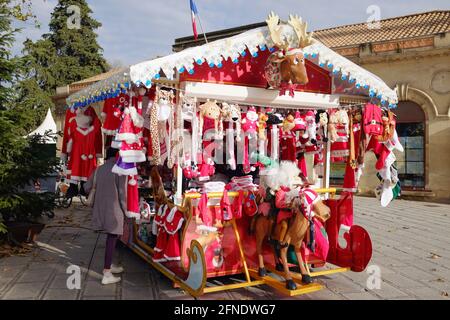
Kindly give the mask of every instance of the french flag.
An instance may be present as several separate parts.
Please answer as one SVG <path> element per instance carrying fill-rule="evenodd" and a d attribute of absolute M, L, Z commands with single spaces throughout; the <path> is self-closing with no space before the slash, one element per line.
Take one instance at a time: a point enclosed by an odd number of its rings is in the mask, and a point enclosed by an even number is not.
<path fill-rule="evenodd" d="M 196 21 L 196 15 L 198 15 L 198 11 L 196 6 L 194 0 L 190 0 L 190 5 L 192 17 L 192 23 L 193 27 L 194 39 L 196 40 L 198 39 L 198 35 Z"/>

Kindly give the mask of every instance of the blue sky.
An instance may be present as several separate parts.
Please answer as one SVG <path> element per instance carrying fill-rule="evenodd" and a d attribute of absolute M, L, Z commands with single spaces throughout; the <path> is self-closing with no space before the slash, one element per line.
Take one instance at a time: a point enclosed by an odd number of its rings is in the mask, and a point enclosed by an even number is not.
<path fill-rule="evenodd" d="M 103 48 L 106 59 L 114 64 L 128 65 L 150 59 L 158 55 L 164 55 L 170 53 L 175 38 L 192 35 L 189 0 L 87 0 L 93 11 L 93 16 L 104 25 L 98 30 L 99 42 Z M 367 8 L 372 5 L 380 7 L 381 19 L 426 11 L 442 9 L 450 10 L 450 0 L 444 0 L 343 0 L 337 1 L 319 0 L 195 0 L 205 32 L 211 31 L 264 21 L 268 13 L 272 10 L 276 12 L 285 20 L 290 12 L 298 14 L 308 21 L 311 31 L 341 25 L 368 21 Z M 47 27 L 52 11 L 58 0 L 33 0 L 33 9 L 43 27 L 36 29 L 29 23 L 19 26 L 25 29 L 17 38 L 15 49 L 16 54 L 21 51 L 21 43 L 28 37 L 34 40 L 39 38 L 42 33 L 47 32 Z"/>

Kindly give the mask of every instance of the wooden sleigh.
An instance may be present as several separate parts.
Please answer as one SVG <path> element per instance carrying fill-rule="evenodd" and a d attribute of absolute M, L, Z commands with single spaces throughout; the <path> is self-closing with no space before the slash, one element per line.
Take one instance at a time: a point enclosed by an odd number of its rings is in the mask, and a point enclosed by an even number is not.
<path fill-rule="evenodd" d="M 217 234 L 207 233 L 197 233 L 198 223 L 195 216 L 196 200 L 200 198 L 201 194 L 186 194 L 185 198 L 190 208 L 186 213 L 186 220 L 181 233 L 182 259 L 177 262 L 156 262 L 152 259 L 153 249 L 138 238 L 138 226 L 133 223 L 132 232 L 128 246 L 136 253 L 175 284 L 193 297 L 198 297 L 208 293 L 265 285 L 270 287 L 287 296 L 295 296 L 309 293 L 324 289 L 323 285 L 316 281 L 306 285 L 302 283 L 302 275 L 291 269 L 292 280 L 297 284 L 296 290 L 287 290 L 283 277 L 284 273 L 276 269 L 273 254 L 273 249 L 268 243 L 264 247 L 264 258 L 269 275 L 262 277 L 258 274 L 258 267 L 254 234 L 249 236 L 248 229 L 251 218 L 244 216 L 240 219 L 226 222 Z M 350 271 L 361 272 L 365 269 L 371 258 L 372 248 L 370 237 L 363 228 L 353 225 L 353 200 L 351 194 L 342 193 L 338 200 L 336 194 L 338 189 L 316 189 L 317 193 L 330 195 L 330 199 L 325 202 L 331 209 L 331 218 L 326 224 L 330 247 L 327 261 L 319 260 L 312 254 L 303 256 L 309 275 L 314 279 L 322 276 Z M 220 276 L 244 275 L 244 281 L 222 285 L 212 285 L 210 280 Z M 213 243 L 217 237 L 221 239 L 222 258 L 221 264 L 216 263 L 221 260 L 209 250 L 214 250 Z M 207 195 L 214 205 L 214 200 L 222 198 L 223 193 L 212 193 Z M 238 193 L 228 192 L 230 198 L 237 197 Z M 215 205 L 210 206 L 213 210 Z"/>

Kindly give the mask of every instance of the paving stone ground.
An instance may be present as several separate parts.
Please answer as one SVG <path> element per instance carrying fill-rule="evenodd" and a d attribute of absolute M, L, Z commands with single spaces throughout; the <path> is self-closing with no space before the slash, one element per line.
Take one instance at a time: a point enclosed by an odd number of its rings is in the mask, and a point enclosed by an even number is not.
<path fill-rule="evenodd" d="M 325 290 L 293 298 L 287 298 L 267 286 L 204 295 L 201 299 L 240 300 L 271 299 L 297 299 L 301 300 L 322 299 L 344 300 L 377 299 L 436 299 L 449 300 L 450 284 L 450 205 L 399 200 L 395 201 L 386 209 L 382 209 L 376 199 L 359 197 L 355 201 L 355 223 L 364 227 L 370 234 L 373 244 L 373 256 L 370 266 L 377 266 L 381 272 L 381 288 L 371 290 L 367 288 L 368 272 L 356 273 L 350 272 L 321 277 L 317 280 L 325 286 Z M 110 286 L 102 286 L 100 282 L 102 269 L 105 235 L 96 233 L 90 230 L 90 210 L 75 203 L 72 208 L 57 212 L 57 216 L 39 237 L 36 247 L 28 256 L 0 259 L 0 299 L 5 300 L 17 299 L 44 300 L 152 300 L 165 299 L 176 300 L 193 299 L 182 291 L 173 287 L 172 283 L 162 276 L 127 248 L 122 247 L 118 249 L 118 262 L 122 263 L 126 270 L 120 283 Z M 69 265 L 77 265 L 82 269 L 81 290 L 68 290 L 67 285 L 68 275 L 66 271 Z M 216 279 L 216 282 L 229 283 L 240 280 L 240 277 Z"/>

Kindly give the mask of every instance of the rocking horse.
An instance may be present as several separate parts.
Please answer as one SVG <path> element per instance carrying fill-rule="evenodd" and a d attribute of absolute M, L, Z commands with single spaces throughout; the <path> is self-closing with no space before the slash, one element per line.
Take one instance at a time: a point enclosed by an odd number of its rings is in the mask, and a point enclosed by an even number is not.
<path fill-rule="evenodd" d="M 305 266 L 301 253 L 301 246 L 310 227 L 310 220 L 304 216 L 311 216 L 313 211 L 316 217 L 324 222 L 330 218 L 330 209 L 323 203 L 318 195 L 313 191 L 309 189 L 295 189 L 295 186 L 299 184 L 298 178 L 299 170 L 293 170 L 292 166 L 282 164 L 279 169 L 274 173 L 269 176 L 266 182 L 269 186 L 269 189 L 276 190 L 275 200 L 270 201 L 273 210 L 281 209 L 275 218 L 273 214 L 266 215 L 262 214 L 257 217 L 255 223 L 256 242 L 259 266 L 259 276 L 263 277 L 267 275 L 264 262 L 263 253 L 263 244 L 266 239 L 270 238 L 274 244 L 274 254 L 277 270 L 284 271 L 286 282 L 286 288 L 294 291 L 297 287 L 291 276 L 287 259 L 287 254 L 289 246 L 293 246 L 295 250 L 296 256 L 298 261 L 303 283 L 308 284 L 312 282 L 311 278 L 308 271 Z M 280 221 L 278 215 L 285 213 L 290 212 L 291 216 Z"/>

